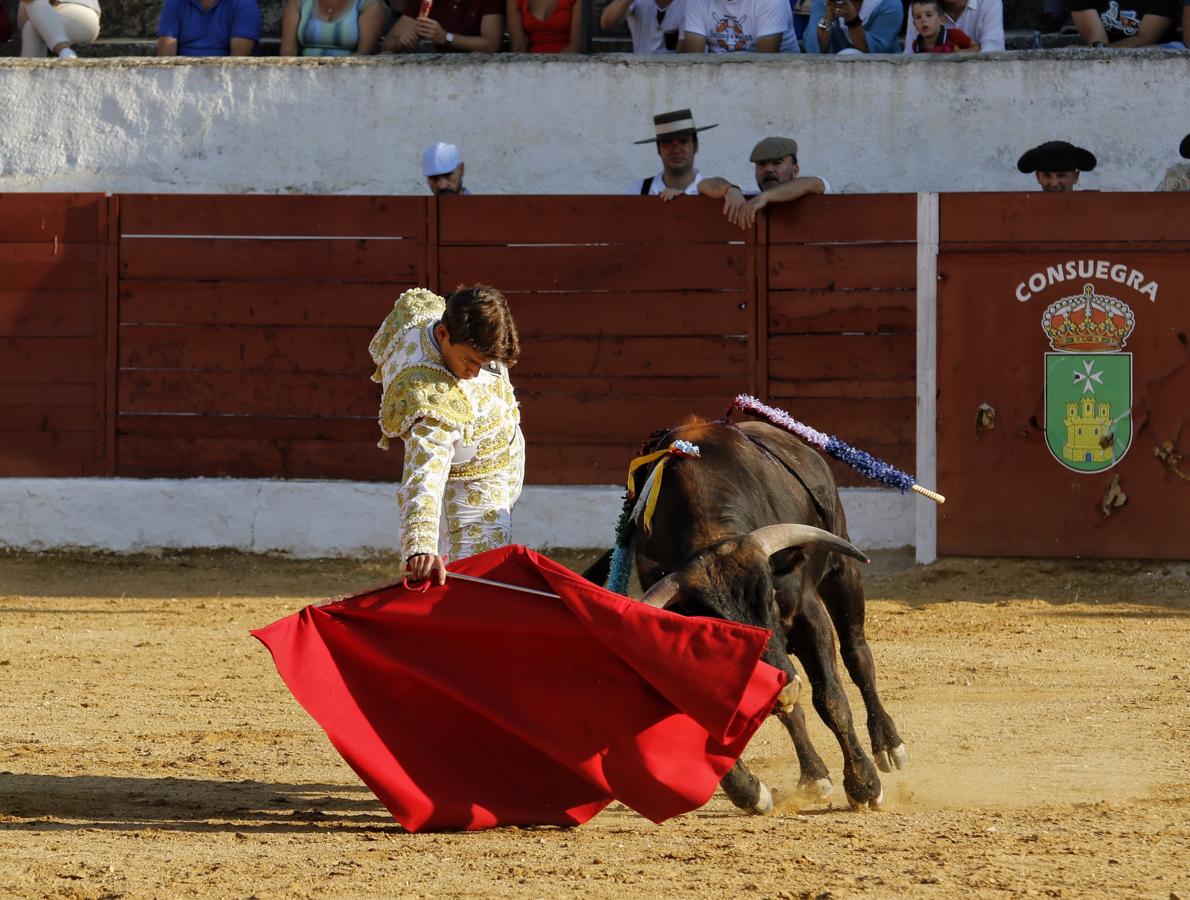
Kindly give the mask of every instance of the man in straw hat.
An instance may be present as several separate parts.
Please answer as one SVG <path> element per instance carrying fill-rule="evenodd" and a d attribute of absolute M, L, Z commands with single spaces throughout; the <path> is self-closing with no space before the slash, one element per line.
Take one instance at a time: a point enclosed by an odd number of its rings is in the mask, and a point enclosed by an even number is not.
<path fill-rule="evenodd" d="M 664 167 L 658 174 L 633 183 L 628 193 L 644 196 L 655 196 L 667 193 L 667 198 L 681 194 L 696 195 L 702 176 L 694 166 L 694 160 L 698 150 L 698 132 L 716 127 L 718 123 L 700 127 L 696 126 L 692 113 L 688 108 L 659 114 L 653 117 L 655 137 L 634 142 L 640 144 L 655 143 Z"/>
<path fill-rule="evenodd" d="M 1089 151 L 1064 141 L 1049 141 L 1027 151 L 1018 159 L 1017 169 L 1023 173 L 1035 173 L 1036 180 L 1044 192 L 1069 192 L 1075 190 L 1080 173 L 1094 170 L 1097 163 L 1096 157 Z"/>
<path fill-rule="evenodd" d="M 771 203 L 795 201 L 810 194 L 827 193 L 831 190 L 826 180 L 817 176 L 800 176 L 797 142 L 793 138 L 773 136 L 762 139 L 752 150 L 749 160 L 755 165 L 755 176 L 759 192 L 745 192 L 737 185 L 721 177 L 708 177 L 699 182 L 699 194 L 724 201 L 723 212 L 731 222 L 742 228 L 751 227 L 759 210 Z"/>

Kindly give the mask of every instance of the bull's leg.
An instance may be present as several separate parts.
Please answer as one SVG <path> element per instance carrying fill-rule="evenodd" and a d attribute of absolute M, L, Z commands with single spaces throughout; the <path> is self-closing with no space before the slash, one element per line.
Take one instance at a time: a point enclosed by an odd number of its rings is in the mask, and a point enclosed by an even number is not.
<path fill-rule="evenodd" d="M 581 574 L 584 578 L 600 586 L 606 585 L 610 570 L 610 564 L 612 555 L 614 550 L 610 549 L 605 552 Z"/>
<path fill-rule="evenodd" d="M 841 656 L 851 678 L 861 693 L 867 713 L 867 727 L 876 764 L 883 772 L 906 768 L 909 760 L 908 753 L 892 719 L 883 706 L 877 691 L 874 659 L 866 639 L 864 591 L 857 564 L 851 559 L 843 559 L 841 564 L 824 579 L 819 590 L 839 636 Z"/>
<path fill-rule="evenodd" d="M 757 815 L 767 815 L 773 811 L 773 799 L 769 788 L 758 778 L 750 772 L 742 762 L 737 761 L 719 783 L 735 807 Z"/>
<path fill-rule="evenodd" d="M 791 737 L 798 757 L 800 772 L 798 787 L 799 792 L 808 799 L 816 800 L 828 797 L 833 787 L 827 766 L 818 754 L 809 739 L 803 708 L 799 702 L 790 707 L 777 710 L 777 715 Z"/>
<path fill-rule="evenodd" d="M 882 790 L 875 766 L 865 753 L 856 734 L 848 702 L 840 681 L 835 661 L 834 632 L 823 603 L 812 595 L 804 598 L 794 620 L 790 640 L 810 682 L 814 708 L 836 737 L 843 753 L 844 788 L 851 806 L 858 808 L 864 804 L 876 809 L 883 800 Z"/>

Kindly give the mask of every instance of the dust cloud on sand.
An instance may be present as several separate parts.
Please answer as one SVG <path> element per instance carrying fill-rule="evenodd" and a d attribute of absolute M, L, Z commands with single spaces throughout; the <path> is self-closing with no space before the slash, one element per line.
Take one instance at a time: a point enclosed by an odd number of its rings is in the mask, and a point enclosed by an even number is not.
<path fill-rule="evenodd" d="M 221 552 L 151 557 L 0 555 L 0 895 L 7 897 L 317 896 L 534 897 L 1001 897 L 1018 896 L 1190 898 L 1190 574 L 1185 564 L 946 560 L 925 569 L 894 553 L 878 558 L 868 573 L 868 632 L 877 660 L 881 691 L 911 754 L 909 769 L 882 776 L 886 807 L 879 813 L 851 813 L 842 794 L 838 747 L 810 710 L 813 740 L 832 769 L 835 787 L 829 798 L 803 806 L 794 795 L 798 774 L 788 738 L 775 719 L 763 726 L 744 757 L 777 793 L 781 813 L 765 818 L 743 816 L 718 793 L 703 809 L 657 827 L 618 804 L 578 829 L 501 829 L 473 834 L 405 835 L 282 686 L 268 655 L 246 632 L 321 598 L 372 585 L 394 571 L 393 561 L 296 561 Z M 580 570 L 592 554 L 553 554 Z M 858 730 L 865 739 L 862 705 L 850 690 Z"/>

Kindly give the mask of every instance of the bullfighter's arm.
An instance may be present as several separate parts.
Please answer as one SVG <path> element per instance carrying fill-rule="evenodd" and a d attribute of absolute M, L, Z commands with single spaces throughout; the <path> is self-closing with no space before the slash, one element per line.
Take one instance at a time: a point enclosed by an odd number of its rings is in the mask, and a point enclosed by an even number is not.
<path fill-rule="evenodd" d="M 443 499 L 455 441 L 460 437 L 460 433 L 433 419 L 421 419 L 412 426 L 404 438 L 405 454 L 403 478 L 396 494 L 401 516 L 400 545 L 403 560 L 419 554 L 436 555 Z"/>

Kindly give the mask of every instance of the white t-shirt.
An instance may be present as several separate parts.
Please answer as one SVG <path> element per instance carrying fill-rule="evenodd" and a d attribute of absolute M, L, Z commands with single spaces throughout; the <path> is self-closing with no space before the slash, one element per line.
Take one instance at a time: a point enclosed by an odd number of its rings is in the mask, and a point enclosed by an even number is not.
<path fill-rule="evenodd" d="M 652 196 L 658 196 L 666 187 L 663 180 L 664 170 L 653 176 L 647 195 Z M 683 193 L 692 196 L 698 195 L 698 184 L 704 178 L 699 171 L 695 170 L 693 180 Z M 641 195 L 641 188 L 645 179 L 641 179 L 634 182 L 626 193 L 634 195 Z"/>
<path fill-rule="evenodd" d="M 656 0 L 633 0 L 626 17 L 633 44 L 633 53 L 667 53 L 664 40 L 665 32 L 677 32 L 679 41 L 684 35 L 685 0 L 672 0 L 666 10 L 660 10 Z M 659 12 L 663 14 L 660 26 L 657 18 Z"/>
<path fill-rule="evenodd" d="M 796 48 L 796 36 L 791 42 L 787 37 L 793 34 L 793 19 L 789 0 L 686 0 L 685 32 L 705 35 L 707 52 L 720 53 L 744 51 L 755 51 L 758 38 L 774 35 L 782 35 L 782 49 Z"/>

